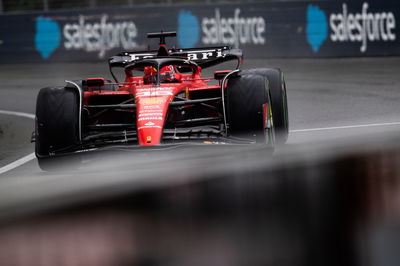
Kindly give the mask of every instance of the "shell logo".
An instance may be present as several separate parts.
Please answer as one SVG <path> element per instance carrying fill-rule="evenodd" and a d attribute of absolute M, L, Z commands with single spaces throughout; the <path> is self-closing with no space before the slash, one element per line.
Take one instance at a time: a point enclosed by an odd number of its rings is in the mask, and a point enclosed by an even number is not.
<path fill-rule="evenodd" d="M 141 102 L 144 104 L 160 104 L 162 103 L 164 99 L 159 97 L 157 98 L 151 98 L 145 99 L 141 99 Z"/>

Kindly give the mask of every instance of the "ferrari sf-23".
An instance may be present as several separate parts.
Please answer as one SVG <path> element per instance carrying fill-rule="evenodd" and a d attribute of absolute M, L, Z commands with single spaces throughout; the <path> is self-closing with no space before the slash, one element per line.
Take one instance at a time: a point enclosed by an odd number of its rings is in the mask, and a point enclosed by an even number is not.
<path fill-rule="evenodd" d="M 260 144 L 272 150 L 277 143 L 284 143 L 288 136 L 288 119 L 286 87 L 282 70 L 275 68 L 264 68 L 240 70 L 243 56 L 241 49 L 232 49 L 226 46 L 203 48 L 177 49 L 167 49 L 165 38 L 177 36 L 175 32 L 148 33 L 148 38 L 160 38 L 159 50 L 131 52 L 123 52 L 109 59 L 110 71 L 114 81 L 103 78 L 89 78 L 77 81 L 67 81 L 64 87 L 48 87 L 41 89 L 37 97 L 35 130 L 33 137 L 35 144 L 35 152 L 41 168 L 45 170 L 48 161 L 57 156 L 117 145 L 125 145 L 129 147 L 148 147 L 183 144 Z M 201 70 L 233 59 L 235 69 L 215 71 L 212 77 L 204 77 Z M 119 81 L 115 72 L 118 67 L 123 74 L 125 80 Z"/>

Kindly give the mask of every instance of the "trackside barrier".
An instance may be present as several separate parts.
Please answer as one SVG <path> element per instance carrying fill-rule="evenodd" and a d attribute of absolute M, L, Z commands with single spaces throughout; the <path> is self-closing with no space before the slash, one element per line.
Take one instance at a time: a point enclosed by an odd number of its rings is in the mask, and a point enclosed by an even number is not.
<path fill-rule="evenodd" d="M 192 152 L 183 156 L 170 152 L 151 154 L 152 161 L 130 170 L 128 162 L 120 163 L 126 155 L 113 154 L 108 158 L 100 160 L 92 169 L 95 175 L 88 169 L 79 174 L 61 174 L 64 178 L 48 175 L 49 182 L 29 182 L 25 185 L 12 179 L 0 179 L 0 261 L 5 265 L 26 265 L 25 261 L 37 265 L 95 265 L 326 265 L 397 265 L 399 258 L 400 209 L 398 203 L 400 192 L 400 173 L 398 165 L 400 156 L 399 136 L 386 136 L 385 140 L 381 137 L 354 141 L 349 144 L 302 149 L 269 157 L 260 149 L 239 149 L 222 155 L 217 152 Z"/>
<path fill-rule="evenodd" d="M 295 57 L 380 56 L 399 55 L 400 26 L 400 3 L 395 0 L 366 1 L 283 1 L 260 3 L 156 6 L 142 6 L 121 8 L 57 11 L 23 14 L 9 14 L 0 16 L 0 63 L 18 62 L 93 61 L 103 60 L 122 50 L 146 50 L 155 46 L 145 39 L 146 32 L 177 30 L 178 34 L 176 41 L 171 41 L 170 46 L 181 47 L 228 45 L 244 49 L 246 58 Z"/>

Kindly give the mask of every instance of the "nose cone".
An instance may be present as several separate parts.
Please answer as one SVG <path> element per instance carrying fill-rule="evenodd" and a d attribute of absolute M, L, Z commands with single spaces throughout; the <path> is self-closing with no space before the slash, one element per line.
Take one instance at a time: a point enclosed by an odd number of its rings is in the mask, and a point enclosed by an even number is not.
<path fill-rule="evenodd" d="M 142 146 L 152 146 L 160 144 L 163 131 L 164 124 L 168 110 L 169 104 L 175 95 L 187 86 L 183 84 L 178 86 L 164 85 L 157 87 L 148 87 L 144 86 L 135 90 L 135 99 L 137 106 L 137 127 L 139 144 Z"/>
<path fill-rule="evenodd" d="M 143 146 L 151 146 L 158 145 L 161 140 L 164 124 L 170 101 L 172 100 L 175 94 L 179 89 L 179 87 L 169 86 L 161 86 L 157 87 L 144 87 L 136 89 L 135 98 L 137 106 L 137 127 L 139 144 Z"/>
<path fill-rule="evenodd" d="M 142 125 L 144 126 L 140 125 L 139 124 L 138 131 L 139 144 L 143 146 L 152 146 L 156 145 L 160 143 L 162 134 L 162 129 L 163 131 L 162 125 L 159 125 L 152 121 L 150 121 Z"/>
<path fill-rule="evenodd" d="M 167 112 L 169 102 L 167 97 L 143 97 L 138 99 L 137 104 L 137 128 L 138 134 L 139 144 L 143 146 L 151 146 L 159 144 L 161 139 L 165 117 Z"/>

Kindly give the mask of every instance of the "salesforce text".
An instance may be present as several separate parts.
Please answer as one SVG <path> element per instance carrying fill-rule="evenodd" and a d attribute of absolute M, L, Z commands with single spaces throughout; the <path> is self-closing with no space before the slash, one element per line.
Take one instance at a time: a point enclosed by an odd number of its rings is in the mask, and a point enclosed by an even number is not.
<path fill-rule="evenodd" d="M 84 16 L 79 16 L 79 23 L 68 23 L 64 25 L 63 34 L 65 39 L 64 46 L 67 50 L 78 50 L 83 49 L 89 52 L 99 52 L 99 57 L 104 57 L 106 51 L 116 48 L 121 47 L 126 50 L 136 48 L 137 44 L 135 40 L 137 36 L 137 29 L 135 23 L 131 21 L 121 22 L 115 23 L 107 22 L 108 16 L 103 14 L 99 23 L 87 23 Z"/>
<path fill-rule="evenodd" d="M 234 45 L 234 47 L 238 48 L 240 44 L 255 44 L 261 45 L 265 43 L 265 38 L 263 35 L 265 32 L 265 28 L 266 24 L 264 18 L 260 17 L 249 17 L 245 18 L 239 16 L 241 11 L 238 7 L 234 12 L 234 17 L 225 18 L 221 16 L 219 9 L 215 9 L 215 17 L 208 18 L 208 17 L 203 18 L 201 25 L 203 34 L 202 41 L 205 44 L 216 44 L 218 43 Z"/>
<path fill-rule="evenodd" d="M 387 12 L 375 13 L 367 12 L 369 5 L 365 1 L 362 6 L 362 13 L 357 13 L 353 14 L 348 12 L 347 5 L 343 3 L 343 8 L 342 13 L 334 14 L 330 14 L 330 27 L 332 31 L 330 38 L 333 42 L 343 42 L 347 41 L 354 42 L 361 42 L 360 52 L 365 52 L 367 49 L 367 41 L 382 41 L 387 42 L 396 40 L 396 36 L 394 32 L 396 27 L 395 15 L 391 12 Z"/>

